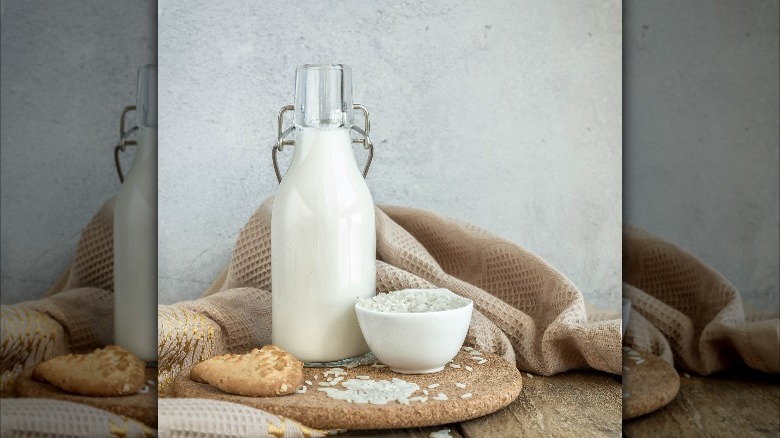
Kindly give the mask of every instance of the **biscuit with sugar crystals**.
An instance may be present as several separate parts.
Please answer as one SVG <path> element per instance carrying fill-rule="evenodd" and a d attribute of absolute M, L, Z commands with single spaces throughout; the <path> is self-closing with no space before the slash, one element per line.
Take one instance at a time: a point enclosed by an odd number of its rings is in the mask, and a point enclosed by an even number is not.
<path fill-rule="evenodd" d="M 115 345 L 110 345 L 102 349 L 95 349 L 92 353 L 84 354 L 71 354 L 58 356 L 39 364 L 34 368 L 33 377 L 37 380 L 44 381 L 67 392 L 89 396 L 108 397 L 135 394 L 145 385 L 145 363 L 131 353 Z"/>
<path fill-rule="evenodd" d="M 303 384 L 304 379 L 302 362 L 286 351 L 274 345 L 268 345 L 260 349 L 254 349 L 246 354 L 227 354 L 213 357 L 197 364 L 191 371 L 191 379 L 201 383 L 206 383 L 228 393 L 245 396 L 266 397 L 291 394 Z"/>

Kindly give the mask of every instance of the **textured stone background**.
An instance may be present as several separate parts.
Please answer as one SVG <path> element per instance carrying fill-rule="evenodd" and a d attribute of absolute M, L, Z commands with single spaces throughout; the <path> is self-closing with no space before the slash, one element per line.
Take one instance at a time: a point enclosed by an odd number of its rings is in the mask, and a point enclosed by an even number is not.
<path fill-rule="evenodd" d="M 728 278 L 742 293 L 748 303 L 771 309 L 780 307 L 779 279 L 780 247 L 779 195 L 780 180 L 779 91 L 778 1 L 712 1 L 706 0 L 645 2 L 633 0 L 625 3 L 625 42 L 624 165 L 625 223 L 638 226 L 665 238 L 694 253 Z"/>
<path fill-rule="evenodd" d="M 161 130 L 161 302 L 195 296 L 226 261 L 238 229 L 275 186 L 269 157 L 278 106 L 292 102 L 294 66 L 306 62 L 344 61 L 354 67 L 356 98 L 371 108 L 378 155 L 368 181 L 377 202 L 417 206 L 476 223 L 535 251 L 573 279 L 596 304 L 615 306 L 619 279 L 620 143 L 620 6 L 613 2 L 570 5 L 424 2 L 388 4 L 382 10 L 351 1 L 331 10 L 314 2 L 304 3 L 305 15 L 280 3 L 182 6 L 166 0 L 159 7 L 164 60 L 173 62 L 160 71 L 168 86 L 161 93 L 161 123 L 172 131 Z M 626 220 L 690 249 L 728 277 L 754 305 L 778 307 L 778 2 L 636 2 L 626 2 Z M 41 1 L 2 0 L 0 7 L 0 122 L 2 241 L 0 260 L 3 304 L 37 296 L 48 287 L 67 264 L 81 230 L 95 210 L 118 189 L 111 156 L 120 108 L 134 100 L 136 66 L 154 60 L 153 2 Z"/>
<path fill-rule="evenodd" d="M 137 67 L 156 60 L 155 5 L 154 1 L 3 0 L 0 4 L 0 179 L 2 221 L 0 227 L 0 272 L 3 303 L 36 298 L 49 288 L 70 261 L 81 231 L 100 206 L 118 191 L 119 185 L 113 162 L 113 147 L 118 139 L 118 120 L 122 107 L 135 102 Z"/>
<path fill-rule="evenodd" d="M 277 189 L 269 151 L 275 139 L 277 110 L 293 100 L 295 66 L 305 63 L 341 62 L 352 66 L 355 100 L 370 108 L 376 153 L 368 180 L 375 202 L 419 207 L 474 223 L 534 251 L 573 280 L 593 303 L 617 310 L 620 296 L 621 158 L 621 7 L 618 1 L 552 2 L 448 1 L 362 2 L 298 2 L 294 8 L 282 1 L 183 2 L 159 0 L 159 245 L 160 303 L 196 297 L 227 262 L 236 235 L 253 211 Z"/>

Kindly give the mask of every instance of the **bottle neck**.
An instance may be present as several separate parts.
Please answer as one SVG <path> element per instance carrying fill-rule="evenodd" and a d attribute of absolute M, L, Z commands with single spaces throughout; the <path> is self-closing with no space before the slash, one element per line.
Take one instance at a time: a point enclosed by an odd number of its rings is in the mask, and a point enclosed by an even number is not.
<path fill-rule="evenodd" d="M 295 148 L 292 164 L 297 164 L 307 159 L 311 156 L 323 157 L 328 156 L 334 159 L 333 157 L 349 157 L 354 161 L 351 145 L 350 130 L 343 128 L 329 129 L 307 128 L 296 127 Z"/>
<path fill-rule="evenodd" d="M 156 156 L 157 142 L 157 127 L 142 127 L 137 130 L 136 137 L 137 142 L 134 163 L 143 161 Z"/>

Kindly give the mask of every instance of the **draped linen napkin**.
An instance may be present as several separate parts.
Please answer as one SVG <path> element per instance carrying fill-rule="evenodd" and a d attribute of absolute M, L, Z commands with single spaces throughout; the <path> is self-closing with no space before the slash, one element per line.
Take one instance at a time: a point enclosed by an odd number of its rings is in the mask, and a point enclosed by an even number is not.
<path fill-rule="evenodd" d="M 589 320 L 582 293 L 563 275 L 533 253 L 476 227 L 421 210 L 394 206 L 381 206 L 376 209 L 377 249 L 377 292 L 411 288 L 445 287 L 474 301 L 474 313 L 465 343 L 502 356 L 522 370 L 548 376 L 568 370 L 590 368 L 615 373 L 621 372 L 621 335 L 619 313 L 595 312 Z M 227 352 L 243 352 L 256 346 L 271 343 L 271 273 L 270 228 L 273 197 L 261 205 L 240 232 L 229 264 L 199 300 L 158 306 L 159 339 L 160 393 L 167 394 L 176 375 L 181 371 L 206 358 Z"/>
<path fill-rule="evenodd" d="M 702 375 L 707 375 L 743 364 L 751 368 L 768 373 L 780 373 L 780 316 L 775 309 L 761 312 L 745 308 L 738 291 L 722 276 L 696 257 L 672 244 L 637 228 L 625 227 L 623 237 L 623 297 L 632 300 L 632 308 L 624 342 L 634 349 L 649 352 L 660 357 L 677 368 Z"/>
<path fill-rule="evenodd" d="M 155 436 L 158 431 L 131 419 L 89 406 L 60 400 L 13 398 L 15 381 L 22 371 L 54 356 L 71 352 L 82 353 L 111 343 L 113 335 L 113 218 L 115 199 L 111 198 L 101 207 L 82 232 L 72 263 L 40 300 L 0 306 L 0 356 L 2 420 L 0 430 L 3 436 L 12 434 L 19 437 L 61 434 L 77 437 L 112 436 Z M 260 436 L 317 437 L 327 433 L 307 428 L 299 423 L 263 411 L 229 403 L 210 404 L 208 413 L 201 411 L 201 401 L 178 399 L 159 403 L 159 427 L 164 436 L 186 436 L 189 429 L 215 436 Z M 180 426 L 184 418 L 188 419 L 193 429 Z"/>
<path fill-rule="evenodd" d="M 2 336 L 0 347 L 0 393 L 4 396 L 12 395 L 16 379 L 24 369 L 60 354 L 71 352 L 81 353 L 111 343 L 113 336 L 113 218 L 115 198 L 110 198 L 98 211 L 83 230 L 72 263 L 40 300 L 0 306 L 0 325 Z"/>
<path fill-rule="evenodd" d="M 377 208 L 377 292 L 401 289 L 444 287 L 475 301 L 475 309 L 466 343 L 500 355 L 523 370 L 548 375 L 572 369 L 591 368 L 619 374 L 621 367 L 619 312 L 587 311 L 582 294 L 567 278 L 533 253 L 476 227 L 417 209 L 387 206 Z M 269 198 L 242 229 L 229 264 L 200 299 L 158 308 L 159 390 L 161 397 L 168 396 L 173 379 L 179 372 L 208 357 L 227 352 L 241 352 L 270 342 L 270 219 L 272 202 Z M 72 265 L 42 300 L 2 307 L 2 349 L 3 395 L 9 395 L 15 378 L 26 368 L 63 352 L 86 350 L 109 343 L 112 335 L 113 243 L 113 200 L 108 201 L 82 233 Z M 291 436 L 315 436 L 332 432 L 312 430 L 293 421 L 254 409 L 207 400 L 163 399 L 160 404 L 159 428 L 178 436 L 207 427 L 213 435 L 235 430 L 232 420 L 234 414 L 272 434 L 281 430 Z M 62 404 L 62 415 L 74 412 Z M 4 405 L 19 400 L 6 398 Z"/>

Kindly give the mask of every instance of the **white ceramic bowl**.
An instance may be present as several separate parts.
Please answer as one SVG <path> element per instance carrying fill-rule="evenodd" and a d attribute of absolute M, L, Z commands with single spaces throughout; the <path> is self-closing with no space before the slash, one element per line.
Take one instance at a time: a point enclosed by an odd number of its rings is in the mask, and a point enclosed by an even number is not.
<path fill-rule="evenodd" d="M 396 313 L 373 311 L 356 304 L 355 308 L 360 327 L 368 345 L 376 357 L 394 371 L 406 374 L 423 374 L 441 371 L 448 362 L 454 358 L 463 344 L 471 319 L 473 302 L 469 299 L 467 304 L 462 307 L 445 311 L 410 313 Z M 445 289 L 437 289 L 442 293 L 456 295 Z"/>
<path fill-rule="evenodd" d="M 622 319 L 621 323 L 622 334 L 624 337 L 626 331 L 631 311 L 631 301 L 627 299 L 622 299 Z"/>

